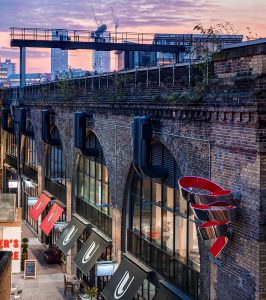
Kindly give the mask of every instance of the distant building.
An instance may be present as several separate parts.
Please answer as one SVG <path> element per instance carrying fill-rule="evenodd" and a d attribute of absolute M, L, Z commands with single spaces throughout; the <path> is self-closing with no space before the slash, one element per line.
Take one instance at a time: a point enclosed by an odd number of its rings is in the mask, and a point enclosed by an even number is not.
<path fill-rule="evenodd" d="M 68 51 L 66 50 L 62 50 L 58 48 L 52 48 L 51 51 L 51 75 L 53 80 L 56 76 L 56 72 L 61 72 L 67 70 L 68 66 Z M 52 32 L 52 40 L 57 41 L 67 41 L 68 39 L 68 34 L 67 30 L 61 29 L 54 29 Z"/>
<path fill-rule="evenodd" d="M 3 67 L 0 65 L 0 83 L 2 83 L 6 81 L 7 79 L 7 68 Z"/>
<path fill-rule="evenodd" d="M 1 63 L 1 61 L 0 59 L 1 66 L 7 69 L 7 76 L 11 75 L 16 73 L 16 63 L 12 62 L 11 59 L 6 59 L 5 61 Z"/>
<path fill-rule="evenodd" d="M 187 47 L 187 51 L 185 52 L 183 57 L 179 58 L 179 62 L 180 61 L 199 60 L 201 57 L 203 48 L 208 49 L 212 52 L 214 52 L 220 49 L 225 45 L 237 43 L 242 42 L 243 36 L 241 35 L 215 35 L 215 36 L 200 34 L 154 34 L 154 44 L 169 45 L 178 45 Z M 157 53 L 157 63 L 160 64 L 175 62 L 176 61 L 175 54 L 171 53 Z"/>
<path fill-rule="evenodd" d="M 93 50 L 92 53 L 92 69 L 94 73 L 100 74 L 108 72 L 110 72 L 110 51 L 97 51 Z M 101 42 L 108 42 L 109 40 L 109 33 L 105 32 L 100 36 Z"/>
<path fill-rule="evenodd" d="M 48 73 L 29 73 L 31 74 L 26 74 L 26 85 L 29 85 L 36 84 L 48 81 L 50 81 L 51 77 L 52 76 Z M 20 78 L 19 74 L 13 74 L 9 76 L 8 75 L 7 82 L 10 87 L 14 87 L 19 86 L 20 82 Z"/>
<path fill-rule="evenodd" d="M 157 56 L 156 52 L 135 51 L 117 51 L 116 53 L 118 57 L 118 70 L 138 68 L 144 66 L 156 66 L 157 64 Z"/>
<path fill-rule="evenodd" d="M 3 62 L 1 62 L 1 57 L 0 59 L 0 83 L 3 87 L 4 86 L 7 80 L 8 76 L 9 76 L 16 73 L 16 64 L 12 62 L 11 63 L 11 59 L 7 59 Z"/>
<path fill-rule="evenodd" d="M 195 61 L 200 59 L 202 52 L 203 48 L 207 48 L 211 51 L 214 52 L 225 45 L 231 44 L 238 43 L 242 41 L 243 37 L 242 35 L 217 35 L 214 37 L 208 35 L 196 34 L 155 34 L 153 44 L 170 45 L 178 45 L 186 47 L 186 51 L 179 53 L 178 58 L 174 53 L 169 53 L 134 51 L 117 51 L 118 70 L 127 69 L 131 69 L 140 67 L 155 66 L 159 64 L 163 64 L 177 62 L 185 62 L 191 60 Z"/>

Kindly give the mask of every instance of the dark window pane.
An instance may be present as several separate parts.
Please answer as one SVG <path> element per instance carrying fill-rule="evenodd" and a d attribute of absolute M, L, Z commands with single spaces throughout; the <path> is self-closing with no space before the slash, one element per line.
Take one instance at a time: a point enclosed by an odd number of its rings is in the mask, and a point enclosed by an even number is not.
<path fill-rule="evenodd" d="M 167 211 L 163 211 L 163 238 L 162 242 L 163 246 L 164 249 L 171 252 L 173 251 L 174 233 L 173 229 L 174 229 L 173 223 L 174 219 L 174 216 L 172 212 Z"/>
<path fill-rule="evenodd" d="M 142 227 L 141 225 L 142 234 L 145 238 L 149 238 L 151 233 L 150 231 L 151 213 L 151 206 L 149 201 L 145 200 L 143 200 L 142 203 Z"/>
<path fill-rule="evenodd" d="M 175 252 L 179 258 L 184 259 L 182 260 L 186 261 L 187 251 L 187 219 L 183 218 L 179 216 L 175 216 Z"/>
<path fill-rule="evenodd" d="M 195 269 L 199 270 L 200 262 L 199 250 L 198 243 L 197 232 L 195 223 L 191 221 L 189 221 L 189 241 L 188 239 L 189 260 L 192 264 Z"/>
<path fill-rule="evenodd" d="M 144 179 L 143 178 L 142 185 L 142 198 L 149 200 L 151 199 L 151 184 L 150 180 Z"/>
<path fill-rule="evenodd" d="M 152 241 L 158 245 L 159 246 L 161 246 L 161 212 L 162 214 L 160 206 L 152 205 L 152 230 L 151 235 Z"/>
<path fill-rule="evenodd" d="M 158 183 L 152 182 L 152 200 L 158 204 L 161 205 L 162 197 L 162 185 Z"/>

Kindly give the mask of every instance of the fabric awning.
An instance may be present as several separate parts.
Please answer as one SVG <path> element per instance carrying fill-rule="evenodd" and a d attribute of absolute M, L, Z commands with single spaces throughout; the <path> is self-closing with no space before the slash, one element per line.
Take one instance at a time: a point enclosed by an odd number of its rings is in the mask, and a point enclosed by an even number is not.
<path fill-rule="evenodd" d="M 158 291 L 153 299 L 154 300 L 191 300 L 191 298 L 175 287 L 170 284 L 164 280 L 160 280 L 160 286 Z"/>
<path fill-rule="evenodd" d="M 35 221 L 37 221 L 38 218 L 44 210 L 50 201 L 52 199 L 49 197 L 44 193 L 42 193 L 37 202 L 32 209 L 29 214 L 31 218 Z"/>
<path fill-rule="evenodd" d="M 40 226 L 43 232 L 48 236 L 54 225 L 54 224 L 59 218 L 63 212 L 64 210 L 64 208 L 63 208 L 56 203 L 54 203 L 49 212 L 43 221 Z"/>
<path fill-rule="evenodd" d="M 67 254 L 83 231 L 86 227 L 86 225 L 79 220 L 74 216 L 73 216 L 70 222 L 64 230 L 60 237 L 56 242 L 56 244 L 63 252 Z"/>
<path fill-rule="evenodd" d="M 150 269 L 146 268 L 142 268 L 140 267 L 128 258 L 125 255 L 118 268 L 109 282 L 105 288 L 102 293 L 101 293 L 106 300 L 127 300 L 132 299 L 139 289 L 144 281 L 148 277 Z"/>
<path fill-rule="evenodd" d="M 81 249 L 74 258 L 73 261 L 76 265 L 84 274 L 88 275 L 90 273 L 89 272 L 96 262 L 106 247 L 111 240 L 104 239 L 93 227 L 91 234 L 86 242 Z"/>

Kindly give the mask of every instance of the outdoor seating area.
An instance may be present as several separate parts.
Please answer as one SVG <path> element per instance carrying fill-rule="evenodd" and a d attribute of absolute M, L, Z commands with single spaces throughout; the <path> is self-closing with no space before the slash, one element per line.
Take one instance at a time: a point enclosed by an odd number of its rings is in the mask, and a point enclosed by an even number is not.
<path fill-rule="evenodd" d="M 74 298 L 77 299 L 85 300 L 87 299 L 98 300 L 102 299 L 100 295 L 97 295 L 91 298 L 86 292 L 86 291 L 88 288 L 87 284 L 82 280 L 78 279 L 75 275 L 70 275 L 64 274 L 64 295 L 71 293 Z M 98 293 L 97 289 L 95 293 L 98 294 Z M 93 289 L 92 287 L 91 291 Z"/>

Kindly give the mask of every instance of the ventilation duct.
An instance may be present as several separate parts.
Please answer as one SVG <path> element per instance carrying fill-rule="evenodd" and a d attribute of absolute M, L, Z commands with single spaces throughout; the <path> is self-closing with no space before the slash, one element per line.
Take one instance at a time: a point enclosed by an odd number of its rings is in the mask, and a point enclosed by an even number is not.
<path fill-rule="evenodd" d="M 76 112 L 75 115 L 75 135 L 74 146 L 79 149 L 81 150 L 82 154 L 86 155 L 87 156 L 97 156 L 98 154 L 98 150 L 95 148 L 87 148 L 86 145 L 86 128 L 87 114 L 83 112 Z"/>
<path fill-rule="evenodd" d="M 52 139 L 50 135 L 50 115 L 51 115 L 49 110 L 42 110 L 42 138 L 45 143 L 55 146 L 60 146 L 61 143 L 59 139 Z"/>
<path fill-rule="evenodd" d="M 2 108 L 2 121 L 1 119 L 2 125 L 2 129 L 10 133 L 14 134 L 15 132 L 14 128 L 13 127 L 9 127 L 8 124 L 8 118 L 10 111 L 8 108 Z"/>
<path fill-rule="evenodd" d="M 152 130 L 152 121 L 151 117 L 143 116 L 139 116 L 134 118 L 133 131 L 133 164 L 137 172 L 139 172 L 149 177 L 154 178 L 164 178 L 167 174 L 167 170 L 161 166 L 153 166 L 151 163 L 151 152 Z"/>

